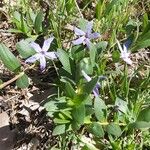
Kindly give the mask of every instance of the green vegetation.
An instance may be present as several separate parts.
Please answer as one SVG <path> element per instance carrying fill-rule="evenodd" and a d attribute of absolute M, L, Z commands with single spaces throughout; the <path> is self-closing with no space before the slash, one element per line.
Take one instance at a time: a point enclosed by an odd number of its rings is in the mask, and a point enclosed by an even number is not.
<path fill-rule="evenodd" d="M 93 150 L 107 149 L 120 150 L 141 150 L 150 149 L 150 136 L 149 132 L 150 124 L 150 81 L 149 60 L 145 60 L 141 58 L 136 58 L 138 53 L 149 50 L 150 42 L 150 4 L 148 1 L 132 0 L 86 0 L 79 1 L 73 0 L 58 0 L 52 1 L 48 0 L 42 1 L 18 0 L 16 5 L 12 6 L 7 6 L 9 16 L 12 27 L 6 32 L 12 32 L 21 37 L 21 40 L 16 45 L 16 49 L 20 55 L 16 56 L 23 62 L 28 58 L 37 54 L 31 44 L 34 40 L 41 45 L 44 41 L 50 37 L 54 37 L 48 52 L 55 51 L 56 59 L 48 58 L 45 56 L 47 62 L 46 67 L 42 72 L 46 71 L 50 68 L 54 69 L 56 73 L 53 77 L 55 88 L 54 93 L 47 98 L 43 104 L 47 111 L 47 115 L 53 119 L 54 123 L 53 135 L 58 137 L 57 145 L 49 145 L 50 149 L 60 149 L 65 150 L 70 149 Z M 27 88 L 30 84 L 28 79 L 30 75 L 22 73 L 34 67 L 39 66 L 39 62 L 34 60 L 34 66 L 28 65 L 28 68 L 23 68 L 14 54 L 5 46 L 1 42 L 0 47 L 0 57 L 5 66 L 17 76 L 16 85 L 20 88 Z M 74 40 L 82 37 L 86 38 L 79 44 L 73 44 Z M 93 31 L 87 35 L 90 29 L 88 23 L 93 20 Z M 96 38 L 91 38 L 94 31 L 100 33 L 100 37 Z M 40 53 L 40 64 L 41 66 L 43 56 Z M 79 34 L 76 33 L 76 28 L 81 29 Z M 81 34 L 81 30 L 87 34 Z M 0 88 L 4 87 L 2 82 Z M 93 94 L 97 91 L 97 95 Z"/>

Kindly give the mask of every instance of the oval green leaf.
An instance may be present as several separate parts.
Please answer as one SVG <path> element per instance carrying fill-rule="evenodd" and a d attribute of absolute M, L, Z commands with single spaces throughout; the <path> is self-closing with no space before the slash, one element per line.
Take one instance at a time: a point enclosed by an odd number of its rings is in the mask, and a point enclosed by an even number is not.
<path fill-rule="evenodd" d="M 150 128 L 150 122 L 141 121 L 137 121 L 133 123 L 129 126 L 132 128 L 142 129 L 143 128 Z"/>
<path fill-rule="evenodd" d="M 71 70 L 70 61 L 69 55 L 63 50 L 62 49 L 58 49 L 58 53 L 60 62 L 62 63 L 63 67 L 67 72 L 71 74 Z"/>
<path fill-rule="evenodd" d="M 105 119 L 104 112 L 103 110 L 107 109 L 106 108 L 106 106 L 103 100 L 98 97 L 96 97 L 94 101 L 94 107 L 95 115 L 98 121 L 101 121 Z"/>
<path fill-rule="evenodd" d="M 104 132 L 102 127 L 99 123 L 95 122 L 93 122 L 89 127 L 89 131 L 95 136 L 100 137 L 104 137 Z"/>
<path fill-rule="evenodd" d="M 21 65 L 19 61 L 12 53 L 4 44 L 0 44 L 0 58 L 4 64 L 10 71 L 17 72 L 20 68 Z"/>
<path fill-rule="evenodd" d="M 109 123 L 111 124 L 107 125 L 106 130 L 108 133 L 109 134 L 113 135 L 117 137 L 119 137 L 120 136 L 122 132 L 120 127 L 119 126 L 119 125 L 113 123 Z"/>
<path fill-rule="evenodd" d="M 66 127 L 64 123 L 63 125 L 59 125 L 54 128 L 52 135 L 55 135 L 53 136 L 58 135 L 65 133 L 65 129 Z"/>
<path fill-rule="evenodd" d="M 143 121 L 150 122 L 150 107 L 148 107 L 144 109 L 139 113 L 139 115 L 137 119 L 139 121 Z"/>
<path fill-rule="evenodd" d="M 41 10 L 37 15 L 35 19 L 34 27 L 37 34 L 40 32 L 41 32 L 42 28 L 43 14 L 43 12 Z"/>
<path fill-rule="evenodd" d="M 74 120 L 80 125 L 82 125 L 84 123 L 85 113 L 85 105 L 81 104 L 80 106 L 76 106 L 72 111 L 72 115 Z"/>
<path fill-rule="evenodd" d="M 28 77 L 26 74 L 22 74 L 24 75 L 22 76 L 18 79 L 16 81 L 16 85 L 20 88 L 27 88 L 29 86 L 29 82 Z"/>
<path fill-rule="evenodd" d="M 22 40 L 16 44 L 16 47 L 18 51 L 23 58 L 26 58 L 34 54 L 35 54 L 35 50 L 32 49 L 29 45 L 29 40 Z"/>

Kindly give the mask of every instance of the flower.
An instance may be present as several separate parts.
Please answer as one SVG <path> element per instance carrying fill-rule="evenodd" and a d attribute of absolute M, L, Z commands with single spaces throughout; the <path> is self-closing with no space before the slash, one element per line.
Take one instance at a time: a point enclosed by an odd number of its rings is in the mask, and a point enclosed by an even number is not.
<path fill-rule="evenodd" d="M 98 97 L 99 95 L 99 88 L 101 87 L 99 83 L 100 82 L 97 82 L 93 90 L 93 93 L 95 97 Z M 82 72 L 81 70 L 82 74 L 84 77 L 88 82 L 91 81 L 91 77 L 89 76 L 82 70 Z"/>
<path fill-rule="evenodd" d="M 117 42 L 119 49 L 121 53 L 120 59 L 121 57 L 127 64 L 132 65 L 132 60 L 129 58 L 130 54 L 127 49 L 128 48 L 128 44 L 124 43 L 126 44 L 123 44 L 123 49 L 121 46 L 118 40 L 117 41 Z"/>
<path fill-rule="evenodd" d="M 54 37 L 52 37 L 48 38 L 47 40 L 45 40 L 43 45 L 42 48 L 39 46 L 40 45 L 34 42 L 31 42 L 30 46 L 34 49 L 37 53 L 30 57 L 24 62 L 29 63 L 33 63 L 38 60 L 39 60 L 40 64 L 40 69 L 43 71 L 45 69 L 46 65 L 46 58 L 52 60 L 57 58 L 56 53 L 57 52 L 48 52 L 48 50 L 50 46 L 52 41 L 53 41 Z"/>
<path fill-rule="evenodd" d="M 76 27 L 74 27 L 74 31 L 76 36 L 79 36 L 79 38 L 71 42 L 75 45 L 78 45 L 82 43 L 84 44 L 82 45 L 87 45 L 89 48 L 90 42 L 91 39 L 95 39 L 100 37 L 100 34 L 96 32 L 92 33 L 93 22 L 92 21 L 87 23 L 85 31 L 82 30 Z"/>

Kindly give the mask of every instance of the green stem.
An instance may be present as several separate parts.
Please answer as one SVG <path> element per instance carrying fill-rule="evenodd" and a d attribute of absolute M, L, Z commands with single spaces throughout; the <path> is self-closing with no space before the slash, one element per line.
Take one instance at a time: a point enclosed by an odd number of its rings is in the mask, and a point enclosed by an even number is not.
<path fill-rule="evenodd" d="M 74 2 L 77 8 L 81 18 L 85 18 L 84 17 L 80 9 L 76 0 L 74 0 Z"/>

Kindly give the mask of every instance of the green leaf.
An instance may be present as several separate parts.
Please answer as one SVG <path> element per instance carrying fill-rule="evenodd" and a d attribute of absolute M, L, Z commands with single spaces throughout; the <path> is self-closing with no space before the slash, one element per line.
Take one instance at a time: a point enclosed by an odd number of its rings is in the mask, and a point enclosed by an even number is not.
<path fill-rule="evenodd" d="M 15 19 L 19 22 L 21 22 L 21 14 L 19 12 L 15 11 L 13 14 L 13 19 Z"/>
<path fill-rule="evenodd" d="M 133 30 L 137 28 L 137 25 L 135 21 L 131 19 L 131 21 L 130 19 L 126 26 L 126 31 L 129 36 L 131 34 Z"/>
<path fill-rule="evenodd" d="M 48 111 L 48 116 L 53 117 L 54 115 L 54 111 L 55 113 L 58 109 L 56 102 L 57 101 L 55 101 L 51 99 L 49 99 L 49 101 L 45 104 L 44 105 L 45 109 L 46 107 L 46 111 Z"/>
<path fill-rule="evenodd" d="M 16 33 L 23 33 L 21 30 L 17 29 L 11 29 L 11 28 L 7 30 L 7 32 Z"/>
<path fill-rule="evenodd" d="M 67 96 L 73 99 L 76 95 L 76 93 L 72 86 L 69 82 L 66 82 L 65 84 L 65 88 L 66 96 Z"/>
<path fill-rule="evenodd" d="M 92 92 L 95 86 L 98 81 L 98 78 L 97 77 L 93 78 L 91 81 L 87 82 L 84 86 L 83 84 L 83 87 L 81 87 L 79 95 L 78 93 L 76 97 L 75 95 L 75 98 L 73 100 L 74 104 L 77 106 L 81 105 L 80 104 L 85 102 L 88 97 Z"/>
<path fill-rule="evenodd" d="M 75 45 L 77 46 L 73 46 L 71 49 L 71 57 L 77 62 L 81 60 L 85 57 L 85 54 L 84 47 L 85 49 L 84 45 Z"/>
<path fill-rule="evenodd" d="M 96 48 L 94 44 L 90 42 L 89 48 L 90 58 L 91 64 L 93 68 L 95 65 L 95 60 L 96 52 Z"/>
<path fill-rule="evenodd" d="M 65 3 L 66 10 L 68 14 L 72 12 L 75 4 L 74 5 L 74 0 L 66 0 L 66 5 Z"/>
<path fill-rule="evenodd" d="M 97 3 L 95 13 L 97 14 L 95 14 L 97 19 L 100 20 L 100 19 L 102 16 L 102 15 L 104 8 L 105 4 L 103 0 L 99 0 Z"/>
<path fill-rule="evenodd" d="M 131 128 L 135 128 L 139 129 L 144 128 L 150 128 L 150 122 L 141 121 L 137 121 L 133 123 L 130 125 Z"/>
<path fill-rule="evenodd" d="M 147 31 L 150 30 L 150 23 L 148 18 L 148 14 L 146 12 L 143 16 L 143 33 L 149 32 Z"/>
<path fill-rule="evenodd" d="M 23 32 L 21 28 L 21 14 L 19 12 L 15 11 L 13 14 L 13 16 L 12 20 L 15 24 L 18 30 L 22 31 Z"/>
<path fill-rule="evenodd" d="M 148 14 L 146 12 L 143 16 L 143 28 L 144 28 L 148 25 L 149 19 L 148 18 Z"/>
<path fill-rule="evenodd" d="M 16 85 L 20 88 L 27 88 L 29 86 L 29 82 L 28 77 L 25 73 L 24 75 L 20 77 L 20 78 L 16 80 Z"/>
<path fill-rule="evenodd" d="M 13 13 L 13 18 L 12 19 L 15 24 L 17 28 L 16 32 L 17 30 L 23 32 L 21 33 L 26 33 L 27 34 L 29 30 L 29 28 L 23 16 L 23 13 L 22 12 L 20 13 L 16 11 Z"/>
<path fill-rule="evenodd" d="M 52 134 L 53 136 L 57 135 L 61 135 L 61 134 L 65 133 L 65 129 L 66 127 L 64 123 L 63 125 L 59 125 L 55 127 Z"/>
<path fill-rule="evenodd" d="M 32 49 L 29 45 L 30 42 L 27 38 L 26 40 L 22 40 L 16 44 L 16 47 L 18 51 L 23 58 L 26 58 L 34 54 L 35 54 L 35 50 Z"/>
<path fill-rule="evenodd" d="M 108 42 L 106 41 L 101 41 L 96 44 L 97 53 L 100 54 L 107 48 L 108 44 Z"/>
<path fill-rule="evenodd" d="M 83 58 L 80 62 L 79 64 L 80 70 L 80 71 L 83 70 L 88 74 L 92 74 L 93 72 L 93 68 L 91 64 L 90 58 L 89 57 L 85 57 L 87 58 Z"/>
<path fill-rule="evenodd" d="M 25 33 L 27 34 L 29 29 L 26 22 L 25 22 L 22 12 L 21 14 L 21 30 Z"/>
<path fill-rule="evenodd" d="M 127 114 L 128 110 L 128 103 L 127 102 L 122 100 L 123 99 L 117 98 L 116 97 L 115 105 L 119 108 L 117 109 L 126 114 Z"/>
<path fill-rule="evenodd" d="M 35 19 L 34 27 L 37 34 L 42 31 L 42 26 L 43 16 L 43 12 L 41 10 L 37 15 Z"/>
<path fill-rule="evenodd" d="M 71 101 L 73 104 L 72 105 L 78 106 L 82 104 L 82 103 L 86 103 L 85 102 L 88 97 L 88 94 L 84 93 L 81 94 L 80 92 L 79 95 L 78 93 L 72 101 Z M 70 103 L 70 104 L 71 104 L 72 103 Z"/>
<path fill-rule="evenodd" d="M 95 122 L 94 122 L 89 126 L 89 130 L 94 136 L 99 137 L 104 137 L 104 132 L 102 127 L 99 123 Z"/>
<path fill-rule="evenodd" d="M 59 124 L 65 124 L 70 122 L 70 120 L 68 120 L 62 119 L 56 118 L 54 119 L 54 123 Z"/>
<path fill-rule="evenodd" d="M 77 106 L 73 108 L 72 113 L 73 118 L 75 122 L 77 122 L 78 125 L 82 125 L 84 123 L 85 113 L 85 105 L 83 104 L 79 105 L 81 106 Z"/>
<path fill-rule="evenodd" d="M 34 12 L 30 7 L 29 9 L 29 13 L 30 19 L 31 19 L 33 24 L 35 23 L 36 14 Z"/>
<path fill-rule="evenodd" d="M 138 121 L 143 121 L 150 122 L 150 107 L 148 107 L 144 109 L 139 113 L 137 120 Z"/>
<path fill-rule="evenodd" d="M 81 18 L 80 20 L 79 18 L 79 28 L 84 31 L 86 32 L 86 26 L 88 22 L 86 19 Z"/>
<path fill-rule="evenodd" d="M 102 111 L 106 109 L 106 106 L 103 100 L 98 97 L 96 97 L 94 101 L 94 107 L 95 115 L 98 121 L 101 121 L 105 119 L 104 116 L 104 112 Z"/>
<path fill-rule="evenodd" d="M 93 78 L 91 81 L 90 81 L 86 83 L 83 87 L 83 90 L 82 88 L 83 93 L 87 93 L 87 95 L 91 94 L 91 93 L 96 85 L 98 81 L 98 77 Z"/>
<path fill-rule="evenodd" d="M 150 39 L 148 39 L 144 41 L 139 41 L 139 42 L 134 45 L 136 46 L 133 46 L 132 51 L 136 51 L 140 49 L 149 47 L 150 45 Z"/>
<path fill-rule="evenodd" d="M 109 2 L 108 2 L 106 6 L 107 10 L 106 8 L 103 14 L 104 14 L 104 16 L 110 15 L 108 14 L 112 12 L 111 11 L 116 4 L 117 6 L 118 0 L 113 0 Z"/>
<path fill-rule="evenodd" d="M 67 72 L 71 74 L 71 70 L 70 61 L 69 55 L 67 54 L 68 53 L 61 49 L 58 49 L 58 53 L 60 62 L 62 63 L 63 67 Z"/>
<path fill-rule="evenodd" d="M 116 62 L 114 63 L 119 62 L 120 58 L 120 54 L 119 51 L 113 51 L 112 56 L 113 62 Z"/>
<path fill-rule="evenodd" d="M 142 33 L 137 40 L 133 46 L 131 50 L 131 51 L 135 51 L 141 49 L 142 48 L 146 48 L 150 46 L 150 30 L 145 33 Z"/>
<path fill-rule="evenodd" d="M 4 44 L 0 44 L 0 58 L 6 67 L 11 71 L 15 72 L 19 70 L 21 65 L 19 61 L 11 52 Z"/>
<path fill-rule="evenodd" d="M 112 123 L 110 123 L 110 124 L 106 126 L 106 130 L 108 133 L 109 134 L 119 137 L 122 133 L 121 129 L 120 129 L 119 125 Z"/>
<path fill-rule="evenodd" d="M 60 112 L 63 113 L 67 118 L 72 119 L 72 116 L 71 116 L 71 110 L 72 110 L 72 108 L 67 108 L 67 109 L 64 109 Z M 68 110 L 67 110 L 68 109 Z"/>
<path fill-rule="evenodd" d="M 145 33 L 142 33 L 139 37 L 137 41 L 138 42 L 145 41 L 149 39 L 150 39 L 150 30 Z"/>

